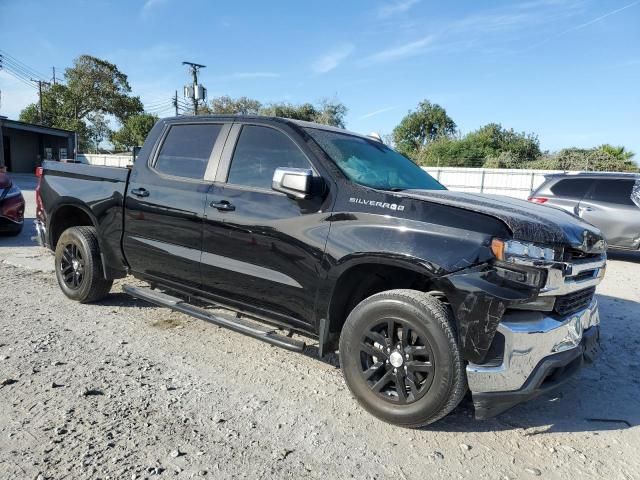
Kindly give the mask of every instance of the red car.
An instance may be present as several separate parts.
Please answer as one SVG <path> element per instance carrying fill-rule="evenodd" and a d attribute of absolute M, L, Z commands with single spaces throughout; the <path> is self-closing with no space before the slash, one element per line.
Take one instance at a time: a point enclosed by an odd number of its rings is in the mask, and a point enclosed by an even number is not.
<path fill-rule="evenodd" d="M 6 235 L 15 236 L 21 233 L 24 223 L 24 219 L 25 201 L 19 188 L 6 173 L 0 173 L 0 235 Z"/>

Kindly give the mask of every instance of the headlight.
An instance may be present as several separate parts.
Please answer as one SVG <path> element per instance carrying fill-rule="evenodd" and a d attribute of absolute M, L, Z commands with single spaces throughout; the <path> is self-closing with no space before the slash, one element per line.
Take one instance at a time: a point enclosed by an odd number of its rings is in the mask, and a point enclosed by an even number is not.
<path fill-rule="evenodd" d="M 555 257 L 555 252 L 553 248 L 543 247 L 534 244 L 512 240 L 505 241 L 493 238 L 491 245 L 491 249 L 495 256 L 498 260 L 507 261 L 519 258 L 529 260 L 534 260 L 553 261 Z"/>
<path fill-rule="evenodd" d="M 22 193 L 21 192 L 18 186 L 14 184 L 11 184 L 11 185 L 6 193 L 2 198 L 10 198 L 18 196 Z"/>

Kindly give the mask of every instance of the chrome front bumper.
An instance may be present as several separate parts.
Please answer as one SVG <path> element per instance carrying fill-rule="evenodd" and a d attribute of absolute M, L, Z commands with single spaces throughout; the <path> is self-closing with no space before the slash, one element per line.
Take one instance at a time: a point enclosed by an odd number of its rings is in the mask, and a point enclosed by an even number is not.
<path fill-rule="evenodd" d="M 599 324 L 598 302 L 594 299 L 589 307 L 560 319 L 553 318 L 544 312 L 526 311 L 515 311 L 506 313 L 496 331 L 504 336 L 504 353 L 501 364 L 488 366 L 469 363 L 466 369 L 469 387 L 472 393 L 505 392 L 517 391 L 523 387 L 538 365 L 548 357 L 580 347 L 584 331 Z"/>

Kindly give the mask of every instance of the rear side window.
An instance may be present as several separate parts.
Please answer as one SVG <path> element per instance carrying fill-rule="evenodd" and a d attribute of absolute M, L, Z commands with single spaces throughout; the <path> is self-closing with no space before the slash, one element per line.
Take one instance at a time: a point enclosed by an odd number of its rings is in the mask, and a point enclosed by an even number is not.
<path fill-rule="evenodd" d="M 300 149 L 284 134 L 272 128 L 259 126 L 245 125 L 242 129 L 234 151 L 227 182 L 233 184 L 266 189 L 271 189 L 274 171 L 279 167 L 311 168 L 310 163 Z"/>
<path fill-rule="evenodd" d="M 550 187 L 551 192 L 555 195 L 569 198 L 582 199 L 593 183 L 593 179 L 564 179 L 559 181 Z"/>
<path fill-rule="evenodd" d="M 595 185 L 589 196 L 589 200 L 626 205 L 634 205 L 631 197 L 634 184 L 634 180 L 618 179 L 609 179 L 605 180 L 600 180 L 596 181 Z"/>
<path fill-rule="evenodd" d="M 159 172 L 169 175 L 194 179 L 203 179 L 213 147 L 222 127 L 222 124 L 195 124 L 191 125 L 172 125 L 164 141 L 154 166 Z"/>

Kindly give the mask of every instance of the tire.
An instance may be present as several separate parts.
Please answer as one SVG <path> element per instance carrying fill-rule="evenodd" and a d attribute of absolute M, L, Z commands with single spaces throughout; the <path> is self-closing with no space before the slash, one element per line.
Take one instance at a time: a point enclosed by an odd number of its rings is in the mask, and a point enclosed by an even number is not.
<path fill-rule="evenodd" d="M 0 232 L 0 236 L 10 237 L 14 237 L 20 235 L 23 229 L 23 223 L 18 226 L 12 227 Z"/>
<path fill-rule="evenodd" d="M 95 228 L 87 226 L 70 227 L 64 231 L 58 240 L 55 253 L 55 268 L 57 280 L 62 291 L 68 298 L 83 303 L 98 301 L 108 294 L 113 284 L 113 280 L 105 280 L 103 270 Z"/>
<path fill-rule="evenodd" d="M 407 427 L 416 428 L 435 422 L 450 413 L 461 401 L 467 390 L 465 370 L 456 339 L 453 317 L 448 308 L 434 297 L 416 290 L 400 289 L 378 293 L 360 302 L 349 315 L 342 330 L 339 345 L 340 364 L 348 387 L 360 404 L 370 413 L 387 422 Z M 393 333 L 389 342 L 389 330 Z"/>

